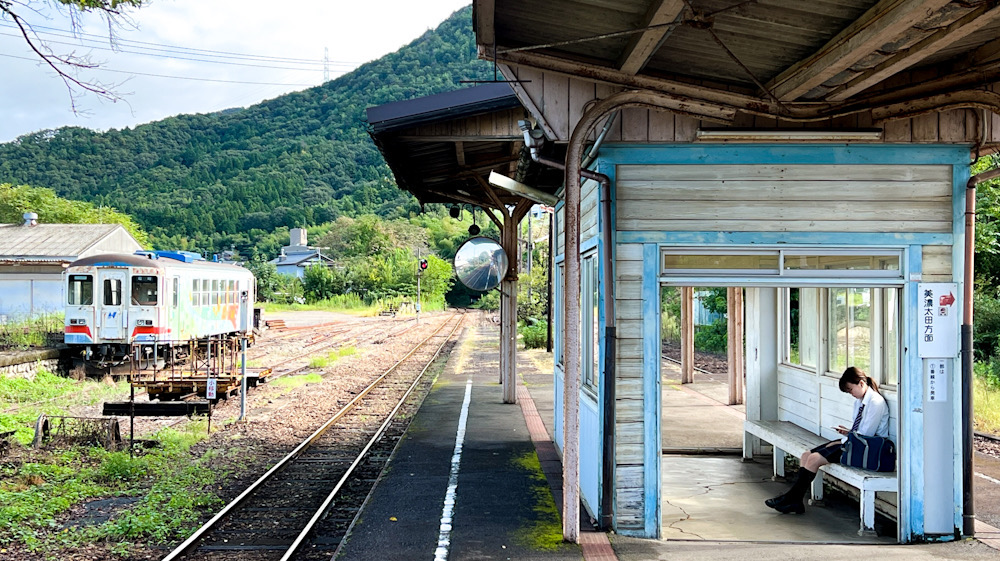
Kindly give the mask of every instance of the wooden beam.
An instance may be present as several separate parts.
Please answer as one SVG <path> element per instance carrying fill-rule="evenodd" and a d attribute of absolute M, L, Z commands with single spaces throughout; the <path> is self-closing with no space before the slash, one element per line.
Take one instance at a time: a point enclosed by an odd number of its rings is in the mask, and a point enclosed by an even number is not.
<path fill-rule="evenodd" d="M 456 160 L 459 167 L 466 167 L 466 162 L 464 145 L 464 141 L 458 141 L 454 144 L 456 155 Z"/>
<path fill-rule="evenodd" d="M 951 0 L 882 0 L 812 55 L 795 64 L 765 86 L 782 101 L 793 101 L 875 51 L 947 4 Z"/>
<path fill-rule="evenodd" d="M 494 19 L 495 13 L 495 0 L 475 0 L 474 4 L 475 30 L 477 42 L 481 44 L 492 45 L 495 39 Z"/>
<path fill-rule="evenodd" d="M 694 288 L 686 286 L 681 288 L 681 328 L 680 332 L 681 344 L 681 384 L 693 383 L 694 363 L 694 333 L 693 302 Z"/>
<path fill-rule="evenodd" d="M 672 30 L 672 27 L 661 27 L 654 29 L 648 30 L 640 34 L 633 35 L 627 46 L 619 59 L 618 66 L 623 73 L 636 75 L 646 64 Z M 661 0 L 658 2 L 654 2 L 644 19 L 641 27 L 657 26 L 674 22 L 685 6 L 684 0 Z"/>
<path fill-rule="evenodd" d="M 826 97 L 829 101 L 842 101 L 854 95 L 919 62 L 987 25 L 995 21 L 1000 15 L 1000 2 L 994 1 L 973 10 L 950 24 L 935 31 L 929 36 L 910 47 L 900 50 L 870 69 L 863 72 L 854 78 L 830 92 Z"/>
<path fill-rule="evenodd" d="M 729 389 L 729 405 L 738 405 L 743 403 L 744 398 L 743 383 L 744 362 L 743 327 L 744 322 L 743 313 L 743 287 L 727 287 L 727 294 L 727 354 Z"/>

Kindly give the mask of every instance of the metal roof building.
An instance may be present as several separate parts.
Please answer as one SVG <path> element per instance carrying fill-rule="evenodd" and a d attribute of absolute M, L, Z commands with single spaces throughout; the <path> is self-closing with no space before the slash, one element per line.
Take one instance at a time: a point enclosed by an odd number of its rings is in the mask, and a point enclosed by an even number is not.
<path fill-rule="evenodd" d="M 63 311 L 63 290 L 62 271 L 70 263 L 78 258 L 101 253 L 130 253 L 143 248 L 120 224 L 37 224 L 27 220 L 24 224 L 0 224 L 0 321 L 6 321 L 25 316 Z"/>

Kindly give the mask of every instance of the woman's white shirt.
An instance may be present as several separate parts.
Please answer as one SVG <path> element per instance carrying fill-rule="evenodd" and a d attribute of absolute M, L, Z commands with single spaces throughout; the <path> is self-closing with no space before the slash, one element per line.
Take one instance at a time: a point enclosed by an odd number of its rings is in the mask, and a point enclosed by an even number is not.
<path fill-rule="evenodd" d="M 854 401 L 851 422 L 856 418 L 859 408 L 864 404 L 862 416 L 857 432 L 863 435 L 889 437 L 889 409 L 884 397 L 867 385 L 866 391 L 862 398 Z M 846 435 L 840 440 L 846 443 Z"/>

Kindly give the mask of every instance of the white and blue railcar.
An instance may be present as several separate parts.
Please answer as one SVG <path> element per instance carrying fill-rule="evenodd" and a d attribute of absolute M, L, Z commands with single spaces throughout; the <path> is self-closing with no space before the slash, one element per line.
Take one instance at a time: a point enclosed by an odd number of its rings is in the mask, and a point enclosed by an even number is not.
<path fill-rule="evenodd" d="M 106 364 L 127 359 L 134 344 L 150 344 L 164 349 L 216 336 L 253 337 L 253 310 L 256 294 L 255 278 L 249 270 L 236 265 L 207 261 L 192 252 L 140 251 L 133 254 L 104 254 L 82 258 L 70 264 L 64 273 L 67 291 L 64 340 L 67 345 L 81 349 L 86 357 Z"/>

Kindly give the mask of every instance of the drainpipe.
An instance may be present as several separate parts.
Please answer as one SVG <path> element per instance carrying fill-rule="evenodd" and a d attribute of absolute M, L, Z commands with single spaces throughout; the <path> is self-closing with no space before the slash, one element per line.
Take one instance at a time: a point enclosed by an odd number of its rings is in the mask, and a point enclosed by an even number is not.
<path fill-rule="evenodd" d="M 605 531 L 612 530 L 615 430 L 615 376 L 616 331 L 614 311 L 614 293 L 612 269 L 611 211 L 610 178 L 606 175 L 581 168 L 580 176 L 600 182 L 601 224 L 602 266 L 603 310 L 605 319 L 604 342 L 604 374 L 602 378 L 603 400 L 602 484 L 599 526 Z M 521 121 L 521 125 L 532 159 L 541 164 L 565 171 L 565 164 L 542 157 L 539 152 L 544 139 L 540 130 L 531 128 L 527 122 Z M 595 158 L 600 145 L 609 131 L 615 115 L 611 115 L 585 161 L 588 165 Z M 579 384 L 577 376 L 576 389 L 572 394 L 567 383 L 564 387 L 564 408 L 569 396 L 577 396 L 573 401 L 578 406 Z M 564 440 L 564 482 L 566 479 L 567 452 L 570 448 Z M 568 339 L 564 346 L 564 352 L 572 345 L 579 348 L 579 340 L 571 343 Z M 579 286 L 574 292 L 564 291 L 564 301 L 567 294 L 579 294 Z M 579 316 L 574 322 L 565 325 L 579 324 Z M 576 262 L 579 268 L 579 256 L 577 251 Z M 569 541 L 574 541 L 568 535 L 563 536 Z M 569 215 L 569 205 L 567 204 L 567 218 Z M 574 504 L 580 504 L 577 497 Z M 568 505 L 564 505 L 564 514 Z M 563 437 L 568 438 L 569 432 Z"/>
<path fill-rule="evenodd" d="M 962 378 L 963 488 L 963 534 L 970 537 L 974 535 L 974 526 L 975 516 L 973 486 L 974 463 L 973 396 L 973 313 L 976 186 L 984 181 L 1000 177 L 1000 169 L 994 169 L 971 177 L 967 183 L 965 221 L 964 303 L 961 331 L 962 361 Z"/>

